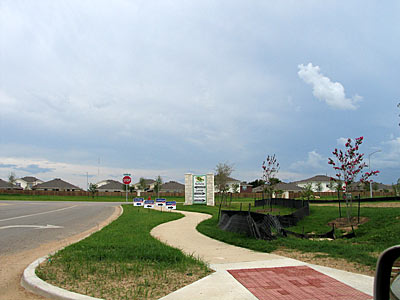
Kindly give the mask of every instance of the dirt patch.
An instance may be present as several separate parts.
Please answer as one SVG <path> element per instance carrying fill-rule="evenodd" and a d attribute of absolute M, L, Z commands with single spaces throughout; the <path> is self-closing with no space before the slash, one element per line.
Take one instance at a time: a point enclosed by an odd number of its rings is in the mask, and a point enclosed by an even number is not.
<path fill-rule="evenodd" d="M 279 255 L 299 260 L 305 262 L 324 266 L 342 270 L 355 273 L 362 274 L 370 276 L 374 276 L 375 274 L 374 270 L 366 266 L 360 264 L 349 262 L 345 259 L 335 258 L 330 257 L 327 253 L 305 253 L 298 251 L 289 249 L 285 249 L 281 248 L 271 253 L 274 254 Z"/>
<path fill-rule="evenodd" d="M 0 300 L 19 300 L 23 299 L 30 300 L 41 300 L 46 298 L 30 293 L 20 286 L 20 279 L 25 268 L 31 263 L 37 259 L 40 258 L 78 241 L 99 230 L 107 225 L 117 218 L 118 218 L 122 211 L 122 210 L 119 206 L 110 217 L 99 225 L 80 234 L 61 241 L 58 241 L 45 244 L 35 249 L 19 253 L 14 255 L 0 256 L 0 292 L 1 290 Z"/>
<path fill-rule="evenodd" d="M 349 224 L 349 220 L 345 217 L 341 217 L 343 218 L 338 218 L 328 223 L 329 226 L 335 225 L 335 228 L 338 229 L 342 230 L 346 232 L 351 232 L 352 230 L 352 225 L 351 227 L 352 224 L 355 231 L 358 227 L 358 226 L 368 222 L 370 218 L 364 217 L 360 217 L 359 219 L 356 217 L 352 217 Z"/>

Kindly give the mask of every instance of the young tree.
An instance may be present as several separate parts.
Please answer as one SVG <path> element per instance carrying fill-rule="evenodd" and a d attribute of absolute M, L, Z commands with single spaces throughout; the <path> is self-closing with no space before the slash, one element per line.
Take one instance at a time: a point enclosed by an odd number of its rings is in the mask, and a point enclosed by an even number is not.
<path fill-rule="evenodd" d="M 139 180 L 139 188 L 144 192 L 147 187 L 146 181 L 142 176 Z"/>
<path fill-rule="evenodd" d="M 316 182 L 316 190 L 317 192 L 321 193 L 323 189 L 322 182 L 318 182 L 317 184 Z M 318 195 L 321 196 L 321 194 Z"/>
<path fill-rule="evenodd" d="M 155 193 L 156 191 L 157 197 L 158 199 L 159 197 L 159 193 L 161 189 L 161 187 L 163 183 L 162 179 L 160 175 L 159 174 L 155 181 L 154 188 Z"/>
<path fill-rule="evenodd" d="M 273 156 L 268 155 L 265 161 L 263 161 L 262 167 L 263 171 L 262 180 L 265 182 L 264 187 L 264 192 L 266 192 L 271 201 L 275 186 L 281 181 L 279 179 L 275 177 L 279 170 L 279 164 L 277 161 L 275 154 L 271 155 Z"/>
<path fill-rule="evenodd" d="M 222 196 L 221 202 L 223 202 L 224 198 L 226 198 L 225 195 L 229 189 L 228 185 L 227 185 L 229 177 L 233 171 L 233 165 L 231 165 L 227 163 L 218 163 L 215 169 L 215 173 L 214 178 L 215 184 L 217 187 L 219 191 Z"/>
<path fill-rule="evenodd" d="M 8 176 L 8 179 L 9 183 L 14 184 L 15 184 L 16 179 L 17 179 L 15 174 L 14 172 L 10 172 Z"/>
<path fill-rule="evenodd" d="M 240 185 L 238 183 L 234 183 L 233 185 L 232 183 L 232 187 L 233 193 L 239 193 L 239 189 Z"/>
<path fill-rule="evenodd" d="M 303 188 L 303 190 L 301 192 L 301 197 L 303 200 L 305 199 L 309 201 L 309 200 L 314 198 L 314 194 L 313 190 L 312 183 L 307 183 Z"/>
<path fill-rule="evenodd" d="M 90 192 L 92 196 L 93 200 L 95 195 L 98 191 L 98 186 L 96 184 L 90 183 L 89 182 L 88 192 Z"/>
<path fill-rule="evenodd" d="M 330 178 L 333 180 L 342 182 L 342 188 L 345 193 L 349 185 L 356 181 L 359 176 L 362 183 L 368 180 L 372 176 L 376 175 L 380 172 L 372 170 L 372 171 L 363 173 L 363 169 L 368 166 L 363 160 L 364 154 L 359 152 L 359 148 L 363 141 L 363 136 L 355 139 L 353 145 L 353 140 L 349 138 L 345 146 L 345 151 L 336 149 L 332 153 L 335 157 L 335 159 L 329 158 L 328 164 L 332 165 L 336 173 L 336 178 Z M 347 217 L 350 224 L 351 219 L 350 218 L 352 206 L 352 199 L 349 200 L 346 196 Z"/>

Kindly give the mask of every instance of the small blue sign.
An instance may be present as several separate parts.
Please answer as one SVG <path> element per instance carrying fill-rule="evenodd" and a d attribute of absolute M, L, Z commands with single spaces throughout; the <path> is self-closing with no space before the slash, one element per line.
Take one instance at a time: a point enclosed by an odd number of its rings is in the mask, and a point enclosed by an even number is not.
<path fill-rule="evenodd" d="M 176 210 L 176 201 L 167 201 L 166 203 L 166 207 L 167 209 Z"/>
<path fill-rule="evenodd" d="M 133 203 L 134 206 L 143 206 L 144 198 L 134 198 Z"/>
<path fill-rule="evenodd" d="M 166 200 L 167 199 L 161 198 L 157 198 L 156 201 L 156 206 L 161 207 L 165 206 Z"/>

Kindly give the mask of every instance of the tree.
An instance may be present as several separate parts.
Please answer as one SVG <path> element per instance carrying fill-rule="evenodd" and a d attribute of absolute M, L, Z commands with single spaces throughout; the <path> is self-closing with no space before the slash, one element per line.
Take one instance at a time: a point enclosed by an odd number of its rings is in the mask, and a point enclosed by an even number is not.
<path fill-rule="evenodd" d="M 89 183 L 88 191 L 91 193 L 93 200 L 95 195 L 98 191 L 98 187 L 97 184 Z"/>
<path fill-rule="evenodd" d="M 218 163 L 215 169 L 214 182 L 222 196 L 221 202 L 223 202 L 224 198 L 226 198 L 225 195 L 229 189 L 228 185 L 227 184 L 230 176 L 234 169 L 233 170 L 233 165 L 231 165 L 227 163 Z"/>
<path fill-rule="evenodd" d="M 279 179 L 275 177 L 279 170 L 279 164 L 277 161 L 275 154 L 271 156 L 269 154 L 264 162 L 263 160 L 262 168 L 263 170 L 262 180 L 265 182 L 264 187 L 264 192 L 266 192 L 270 200 L 272 199 L 273 192 L 275 187 L 280 181 Z"/>
<path fill-rule="evenodd" d="M 234 183 L 233 185 L 232 183 L 232 187 L 233 193 L 239 193 L 239 189 L 240 185 L 238 183 Z"/>
<path fill-rule="evenodd" d="M 349 185 L 355 182 L 360 175 L 360 182 L 365 182 L 372 176 L 376 175 L 380 172 L 372 170 L 372 171 L 363 173 L 363 169 L 368 166 L 363 160 L 364 154 L 359 152 L 359 148 L 363 141 L 363 137 L 359 137 L 354 140 L 354 146 L 352 139 L 348 138 L 347 142 L 345 145 L 346 150 L 339 150 L 336 148 L 332 153 L 335 157 L 335 159 L 329 158 L 328 160 L 328 164 L 332 165 L 336 173 L 336 178 L 330 178 L 333 180 L 342 182 L 342 188 L 345 193 Z M 351 219 L 350 218 L 352 206 L 352 201 L 351 197 L 346 197 L 347 217 L 350 224 Z"/>
<path fill-rule="evenodd" d="M 316 190 L 317 192 L 321 193 L 323 189 L 322 182 L 318 182 L 317 184 L 316 182 Z"/>
<path fill-rule="evenodd" d="M 147 187 L 146 180 L 142 177 L 140 177 L 139 182 L 139 186 L 140 190 L 145 191 L 145 190 Z"/>
<path fill-rule="evenodd" d="M 154 190 L 157 194 L 157 198 L 159 198 L 159 193 L 161 189 L 161 187 L 163 183 L 161 176 L 160 175 L 156 178 L 154 186 Z"/>
<path fill-rule="evenodd" d="M 265 183 L 264 181 L 260 179 L 257 179 L 253 181 L 248 183 L 251 185 L 252 185 L 253 188 L 264 185 Z"/>
<path fill-rule="evenodd" d="M 303 190 L 301 192 L 301 197 L 303 200 L 305 199 L 309 201 L 309 200 L 314 198 L 314 194 L 312 186 L 312 183 L 307 183 L 303 188 Z"/>
<path fill-rule="evenodd" d="M 15 184 L 16 180 L 17 179 L 15 174 L 14 172 L 10 172 L 8 176 L 8 179 L 9 183 L 14 184 Z"/>

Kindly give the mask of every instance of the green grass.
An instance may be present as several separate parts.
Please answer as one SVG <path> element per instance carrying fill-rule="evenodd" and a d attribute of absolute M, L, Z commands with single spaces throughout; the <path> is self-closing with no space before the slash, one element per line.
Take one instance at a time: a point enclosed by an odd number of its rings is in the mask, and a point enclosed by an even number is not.
<path fill-rule="evenodd" d="M 141 208 L 135 208 L 130 205 L 126 205 L 122 216 L 107 227 L 78 243 L 69 246 L 50 257 L 49 261 L 37 269 L 38 276 L 44 280 L 63 288 L 96 297 L 108 299 L 156 299 L 165 295 L 206 275 L 210 272 L 204 263 L 160 242 L 151 236 L 149 232 L 154 227 L 162 223 L 181 218 L 181 214 L 162 212 Z"/>
<path fill-rule="evenodd" d="M 178 209 L 208 213 L 214 216 L 212 218 L 204 221 L 197 226 L 197 229 L 204 234 L 211 237 L 228 243 L 262 252 L 271 252 L 279 248 L 291 249 L 303 252 L 324 253 L 329 257 L 340 258 L 366 266 L 373 270 L 376 264 L 378 254 L 389 247 L 399 244 L 400 228 L 400 208 L 361 208 L 361 216 L 369 218 L 368 222 L 360 226 L 356 231 L 356 237 L 352 239 L 338 239 L 331 241 L 325 240 L 321 241 L 302 239 L 291 237 L 285 238 L 281 237 L 271 241 L 256 240 L 240 234 L 232 233 L 223 231 L 218 228 L 218 208 L 214 207 L 198 206 L 178 206 Z M 304 230 L 305 233 L 325 233 L 332 228 L 326 224 L 338 217 L 338 207 L 310 206 L 310 215 L 301 221 L 295 226 L 287 229 L 300 233 Z M 341 231 L 336 231 L 337 236 L 341 235 Z"/>
<path fill-rule="evenodd" d="M 12 194 L 0 194 L 0 200 L 8 200 L 31 201 L 78 201 L 101 202 L 124 202 L 126 199 L 125 195 L 121 196 L 95 196 L 94 198 L 90 196 L 70 196 L 48 195 L 34 195 Z M 184 202 L 184 197 L 159 197 L 165 198 L 171 201 Z M 132 202 L 133 197 L 131 195 L 128 199 L 128 202 Z M 155 196 L 152 196 L 152 200 L 156 198 Z"/>

